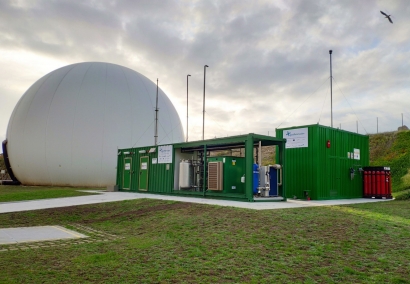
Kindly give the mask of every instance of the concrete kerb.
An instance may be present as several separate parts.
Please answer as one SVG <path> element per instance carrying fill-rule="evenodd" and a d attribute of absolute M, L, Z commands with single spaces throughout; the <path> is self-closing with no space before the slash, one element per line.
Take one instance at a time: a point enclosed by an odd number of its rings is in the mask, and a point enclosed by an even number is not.
<path fill-rule="evenodd" d="M 331 200 L 315 201 L 295 200 L 289 199 L 285 202 L 256 202 L 252 203 L 237 201 L 223 200 L 192 197 L 187 197 L 167 195 L 161 195 L 145 193 L 127 192 L 112 192 L 89 190 L 81 190 L 82 192 L 99 193 L 94 195 L 73 197 L 58 198 L 27 201 L 2 203 L 0 209 L 0 213 L 6 213 L 27 211 L 54 208 L 72 206 L 92 204 L 147 198 L 149 199 L 168 200 L 203 204 L 223 206 L 257 210 L 268 210 L 290 208 L 296 208 L 318 206 L 342 205 L 362 203 L 390 201 L 383 199 L 367 199 L 363 198 L 353 199 Z"/>

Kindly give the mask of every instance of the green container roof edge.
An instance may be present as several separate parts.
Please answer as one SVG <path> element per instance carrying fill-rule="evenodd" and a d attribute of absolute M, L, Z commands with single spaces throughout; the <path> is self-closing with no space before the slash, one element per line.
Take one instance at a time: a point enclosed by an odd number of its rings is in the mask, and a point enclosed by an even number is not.
<path fill-rule="evenodd" d="M 225 137 L 212 138 L 212 139 L 199 140 L 184 142 L 172 143 L 153 145 L 155 144 L 145 146 L 131 147 L 123 148 L 119 148 L 118 151 L 129 151 L 144 148 L 148 148 L 152 147 L 172 145 L 176 148 L 192 147 L 197 146 L 209 145 L 228 144 L 238 142 L 244 143 L 251 135 L 255 142 L 262 141 L 270 141 L 275 143 L 269 145 L 279 145 L 281 142 L 285 142 L 285 139 L 272 136 L 261 135 L 261 134 L 250 133 L 248 134 Z"/>
<path fill-rule="evenodd" d="M 268 141 L 276 142 L 281 143 L 279 142 L 284 142 L 284 139 L 271 136 L 267 136 L 259 134 L 251 133 L 248 134 L 240 135 L 226 137 L 212 138 L 214 139 L 199 140 L 186 142 L 174 143 L 173 145 L 177 148 L 182 148 L 188 146 L 198 146 L 206 144 L 208 145 L 227 144 L 237 142 L 243 142 L 247 140 L 251 135 L 255 141 L 263 140 Z"/>
<path fill-rule="evenodd" d="M 322 128 L 324 128 L 331 129 L 331 130 L 344 132 L 357 135 L 360 136 L 366 137 L 370 136 L 366 134 L 362 134 L 349 131 L 337 128 L 333 128 L 329 126 L 325 126 L 320 124 L 308 124 L 310 125 L 293 126 L 291 127 L 277 128 L 276 131 L 281 130 L 288 130 L 302 128 L 307 128 L 315 126 Z"/>

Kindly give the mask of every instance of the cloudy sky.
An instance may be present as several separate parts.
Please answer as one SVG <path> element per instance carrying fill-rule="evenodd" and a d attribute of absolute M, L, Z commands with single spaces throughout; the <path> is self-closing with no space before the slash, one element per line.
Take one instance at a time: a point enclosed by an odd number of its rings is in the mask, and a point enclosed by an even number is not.
<path fill-rule="evenodd" d="M 189 141 L 202 138 L 202 102 L 205 64 L 210 66 L 206 71 L 206 103 L 205 138 L 228 136 L 252 132 L 273 135 L 276 128 L 319 123 L 330 127 L 330 95 L 329 50 L 333 49 L 333 126 L 356 132 L 357 120 L 359 133 L 376 133 L 378 127 L 379 132 L 394 130 L 401 126 L 403 113 L 404 124 L 410 125 L 410 0 L 377 1 L 373 0 L 230 0 L 219 1 L 203 0 L 150 0 L 120 1 L 86 0 L 82 1 L 20 0 L 7 0 L 0 3 L 0 140 L 5 140 L 8 122 L 15 105 L 27 89 L 42 76 L 60 67 L 74 63 L 90 61 L 110 62 L 128 67 L 146 76 L 154 82 L 158 77 L 160 88 L 168 95 L 178 111 L 184 128 L 186 124 L 186 77 L 189 73 Z M 380 10 L 392 14 L 393 25 L 381 14 Z"/>

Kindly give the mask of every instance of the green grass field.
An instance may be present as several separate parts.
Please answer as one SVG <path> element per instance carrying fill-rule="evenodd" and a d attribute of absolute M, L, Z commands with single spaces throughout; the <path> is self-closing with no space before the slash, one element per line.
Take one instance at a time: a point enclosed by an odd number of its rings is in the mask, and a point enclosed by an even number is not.
<path fill-rule="evenodd" d="M 89 244 L 76 241 L 43 242 L 30 247 L 26 245 L 0 245 L 0 283 L 410 283 L 410 201 L 394 201 L 346 206 L 318 207 L 261 211 L 166 201 L 141 199 L 128 201 L 14 213 L 0 214 L 1 228 L 9 227 L 43 225 L 62 225 L 72 229 L 87 228 L 101 233 L 90 233 Z"/>
<path fill-rule="evenodd" d="M 14 186 L 0 185 L 0 202 L 9 202 L 29 200 L 43 199 L 54 198 L 69 197 L 80 196 L 91 195 L 94 193 L 81 192 L 77 190 L 90 190 L 90 188 L 82 188 L 60 187 L 46 187 L 18 186 Z M 92 190 L 101 190 L 101 188 L 92 188 Z"/>

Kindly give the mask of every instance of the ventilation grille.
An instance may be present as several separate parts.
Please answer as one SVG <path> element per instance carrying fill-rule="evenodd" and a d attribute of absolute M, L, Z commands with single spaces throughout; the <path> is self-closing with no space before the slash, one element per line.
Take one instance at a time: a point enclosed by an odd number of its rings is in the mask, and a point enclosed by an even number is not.
<path fill-rule="evenodd" d="M 208 165 L 208 189 L 211 190 L 215 190 L 222 191 L 223 189 L 223 162 L 209 162 Z"/>

